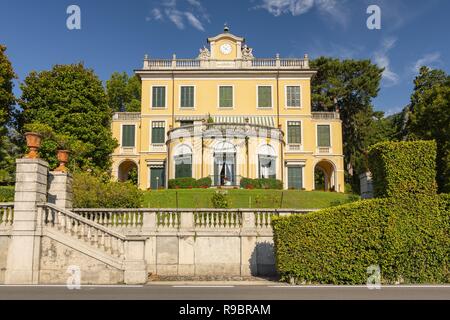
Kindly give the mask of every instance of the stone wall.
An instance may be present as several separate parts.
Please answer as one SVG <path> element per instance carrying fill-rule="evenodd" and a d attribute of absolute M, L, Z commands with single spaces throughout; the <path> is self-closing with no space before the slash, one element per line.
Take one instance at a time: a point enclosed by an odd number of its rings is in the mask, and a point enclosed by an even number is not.
<path fill-rule="evenodd" d="M 10 236 L 0 234 L 0 284 L 4 284 L 6 267 L 7 263 L 8 247 L 9 249 Z"/>

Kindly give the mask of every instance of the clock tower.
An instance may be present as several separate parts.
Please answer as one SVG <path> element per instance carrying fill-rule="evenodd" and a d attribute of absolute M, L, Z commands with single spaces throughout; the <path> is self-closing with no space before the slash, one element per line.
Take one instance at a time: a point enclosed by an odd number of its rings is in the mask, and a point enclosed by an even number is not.
<path fill-rule="evenodd" d="M 231 60 L 242 59 L 242 54 L 243 44 L 245 43 L 245 39 L 234 35 L 229 32 L 229 29 L 226 25 L 224 28 L 224 32 L 214 37 L 208 38 L 207 40 L 210 45 L 210 49 L 211 55 L 210 59 L 217 60 Z"/>

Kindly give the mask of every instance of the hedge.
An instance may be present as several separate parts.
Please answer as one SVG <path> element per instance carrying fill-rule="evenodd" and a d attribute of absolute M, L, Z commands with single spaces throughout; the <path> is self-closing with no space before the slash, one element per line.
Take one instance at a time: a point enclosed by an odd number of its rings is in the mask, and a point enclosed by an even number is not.
<path fill-rule="evenodd" d="M 240 186 L 245 189 L 283 189 L 283 184 L 280 180 L 274 179 L 258 179 L 242 178 L 240 182 Z"/>
<path fill-rule="evenodd" d="M 190 177 L 171 179 L 170 178 L 168 185 L 169 189 L 182 188 L 180 189 L 191 188 L 207 188 L 211 186 L 212 182 L 211 178 L 209 177 L 202 178 L 197 180 L 193 178 Z"/>
<path fill-rule="evenodd" d="M 74 208 L 138 208 L 142 206 L 142 202 L 143 192 L 136 186 L 130 182 L 104 182 L 99 178 L 86 173 L 75 173 L 74 176 L 73 188 L 74 196 Z"/>
<path fill-rule="evenodd" d="M 0 186 L 0 202 L 13 202 L 14 200 L 14 186 Z"/>
<path fill-rule="evenodd" d="M 277 269 L 283 281 L 293 279 L 298 283 L 349 284 L 366 284 L 368 276 L 367 269 L 370 265 L 380 265 L 382 283 L 450 283 L 449 269 L 450 243 L 450 197 L 446 196 L 412 195 L 405 198 L 383 198 L 362 201 L 322 210 L 314 213 L 273 219 L 274 238 Z"/>
<path fill-rule="evenodd" d="M 397 197 L 406 195 L 419 193 L 431 195 L 435 194 L 437 189 L 436 179 L 436 143 L 433 141 L 410 141 L 408 142 L 384 142 L 376 144 L 369 149 L 369 166 L 373 176 L 373 187 L 375 197 Z"/>

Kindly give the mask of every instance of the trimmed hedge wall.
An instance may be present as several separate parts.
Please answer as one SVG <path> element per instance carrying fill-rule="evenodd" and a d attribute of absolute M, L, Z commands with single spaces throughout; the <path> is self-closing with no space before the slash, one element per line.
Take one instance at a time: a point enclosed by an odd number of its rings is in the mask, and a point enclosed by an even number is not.
<path fill-rule="evenodd" d="M 14 200 L 14 195 L 15 189 L 14 191 L 14 186 L 0 186 L 0 202 L 13 202 Z"/>
<path fill-rule="evenodd" d="M 277 268 L 282 280 L 295 279 L 297 283 L 352 284 L 366 284 L 368 276 L 367 269 L 370 265 L 380 265 L 381 271 L 382 283 L 450 283 L 449 265 L 450 247 L 450 197 L 439 196 L 415 195 L 407 198 L 397 199 L 389 198 L 366 200 L 327 209 L 305 215 L 297 215 L 284 218 L 274 218 L 273 225 Z"/>
<path fill-rule="evenodd" d="M 240 186 L 245 189 L 283 189 L 283 185 L 281 181 L 276 179 L 258 179 L 242 178 L 240 182 Z"/>
<path fill-rule="evenodd" d="M 169 179 L 168 185 L 169 189 L 174 189 L 178 188 L 182 189 L 191 188 L 208 188 L 211 186 L 212 182 L 211 178 L 209 177 L 202 178 L 197 180 L 194 178 L 190 177 L 187 177 L 183 178 Z"/>
<path fill-rule="evenodd" d="M 437 186 L 435 179 L 436 177 L 436 143 L 433 141 L 409 141 L 407 142 L 384 142 L 376 144 L 369 149 L 369 166 L 373 176 L 373 187 L 375 197 L 396 197 L 411 194 L 419 194 L 419 193 L 431 195 L 436 194 Z"/>

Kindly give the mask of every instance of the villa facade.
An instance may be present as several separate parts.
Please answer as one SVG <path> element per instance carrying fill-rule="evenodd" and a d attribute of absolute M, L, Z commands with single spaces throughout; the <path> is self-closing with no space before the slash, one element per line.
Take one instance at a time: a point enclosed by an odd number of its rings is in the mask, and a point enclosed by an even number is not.
<path fill-rule="evenodd" d="M 344 171 L 341 121 L 337 112 L 311 112 L 311 78 L 317 73 L 310 68 L 307 55 L 302 59 L 282 58 L 262 59 L 253 57 L 253 50 L 246 45 L 244 38 L 232 35 L 226 27 L 224 32 L 207 40 L 210 47 L 204 46 L 195 59 L 178 59 L 175 55 L 170 59 L 151 59 L 145 56 L 143 68 L 135 71 L 142 81 L 142 104 L 140 113 L 114 113 L 112 124 L 113 135 L 120 143 L 113 155 L 113 175 L 120 181 L 126 180 L 131 169 L 136 168 L 138 175 L 138 185 L 143 189 L 167 188 L 169 179 L 184 177 L 202 178 L 210 176 L 214 186 L 239 186 L 241 178 L 275 178 L 282 181 L 284 188 L 312 190 L 317 189 L 344 191 Z"/>

